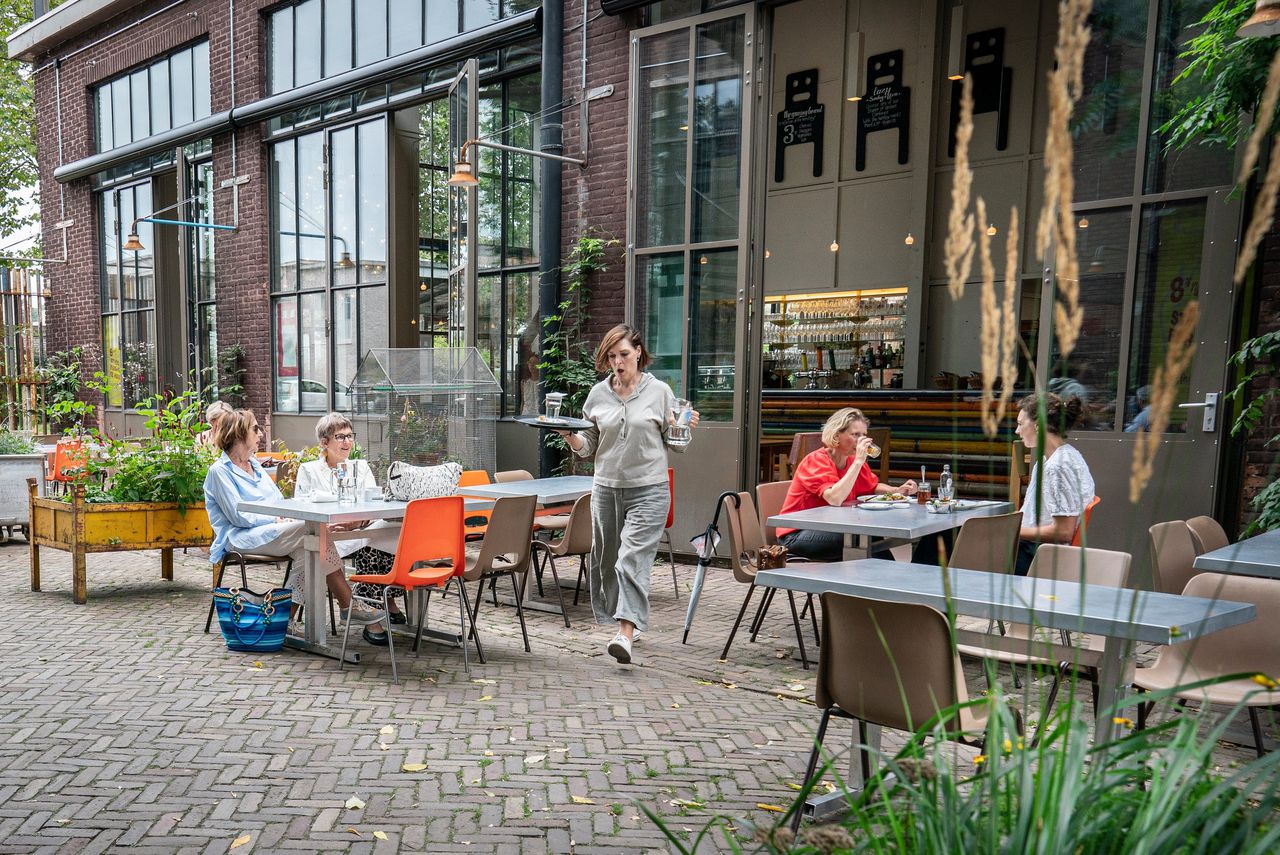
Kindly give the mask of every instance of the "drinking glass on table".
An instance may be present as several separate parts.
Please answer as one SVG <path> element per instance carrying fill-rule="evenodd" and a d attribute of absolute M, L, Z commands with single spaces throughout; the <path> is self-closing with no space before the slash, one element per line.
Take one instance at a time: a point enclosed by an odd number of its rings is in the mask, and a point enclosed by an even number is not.
<path fill-rule="evenodd" d="M 355 466 L 349 461 L 343 461 L 334 468 L 334 473 L 339 504 L 352 504 L 356 503 L 355 486 Z"/>

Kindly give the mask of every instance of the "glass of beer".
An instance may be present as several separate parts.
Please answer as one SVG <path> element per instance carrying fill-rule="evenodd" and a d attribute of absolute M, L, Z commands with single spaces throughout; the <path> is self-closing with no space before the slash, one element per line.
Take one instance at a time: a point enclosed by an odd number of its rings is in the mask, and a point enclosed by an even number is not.
<path fill-rule="evenodd" d="M 928 482 L 923 480 L 918 483 L 917 496 L 917 500 L 919 504 L 926 504 L 929 500 L 931 496 L 931 490 Z"/>
<path fill-rule="evenodd" d="M 867 450 L 867 456 L 872 459 L 877 459 L 881 456 L 882 450 L 878 445 L 872 442 Z"/>

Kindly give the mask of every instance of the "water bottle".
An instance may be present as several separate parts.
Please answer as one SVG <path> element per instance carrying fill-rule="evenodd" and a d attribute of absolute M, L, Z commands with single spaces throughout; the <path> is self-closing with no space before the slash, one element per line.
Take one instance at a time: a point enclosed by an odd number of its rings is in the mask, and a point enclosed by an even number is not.
<path fill-rule="evenodd" d="M 938 498 L 944 501 L 949 502 L 954 499 L 954 488 L 953 481 L 949 464 L 945 464 L 939 480 L 939 489 Z"/>

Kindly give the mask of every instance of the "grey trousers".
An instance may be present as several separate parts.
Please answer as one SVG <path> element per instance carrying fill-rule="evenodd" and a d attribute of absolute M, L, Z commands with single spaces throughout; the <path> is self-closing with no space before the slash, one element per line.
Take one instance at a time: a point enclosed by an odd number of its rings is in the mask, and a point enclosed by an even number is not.
<path fill-rule="evenodd" d="M 670 501 L 669 486 L 665 483 L 644 487 L 616 488 L 598 485 L 593 490 L 591 498 L 593 535 L 590 569 L 590 594 L 596 622 L 603 624 L 623 620 L 631 622 L 640 630 L 646 630 L 649 613 L 650 575 L 657 548 L 664 529 Z"/>

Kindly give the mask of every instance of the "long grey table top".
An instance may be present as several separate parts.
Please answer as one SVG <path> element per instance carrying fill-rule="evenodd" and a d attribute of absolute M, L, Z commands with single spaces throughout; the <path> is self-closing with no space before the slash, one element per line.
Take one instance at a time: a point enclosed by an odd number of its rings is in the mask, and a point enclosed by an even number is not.
<path fill-rule="evenodd" d="M 407 503 L 399 501 L 367 501 L 362 499 L 354 504 L 342 505 L 336 502 L 320 503 L 296 499 L 282 499 L 270 502 L 241 502 L 236 505 L 240 511 L 245 512 L 271 515 L 327 524 L 334 524 L 400 518 L 404 516 Z M 493 503 L 485 500 L 464 499 L 464 508 L 469 511 L 492 509 Z"/>
<path fill-rule="evenodd" d="M 1253 620 L 1257 613 L 1254 605 L 1158 593 L 957 569 L 948 570 L 950 600 L 956 613 L 1160 644 L 1181 642 Z M 756 584 L 810 593 L 832 592 L 880 600 L 928 605 L 946 613 L 948 596 L 944 590 L 943 571 L 937 566 L 906 563 L 880 559 L 864 559 L 826 564 L 808 564 L 757 573 Z"/>
<path fill-rule="evenodd" d="M 1193 564 L 1196 569 L 1234 574 L 1276 578 L 1280 578 L 1280 530 L 1273 530 L 1197 556 Z"/>
<path fill-rule="evenodd" d="M 592 491 L 594 479 L 590 476 L 561 476 L 556 477 L 515 481 L 474 486 L 459 487 L 459 491 L 467 495 L 494 499 L 506 497 L 537 496 L 539 504 L 552 505 L 572 502 Z"/>
<path fill-rule="evenodd" d="M 877 537 L 914 539 L 960 527 L 965 519 L 977 516 L 991 516 L 1010 512 L 1012 508 L 1008 502 L 995 502 L 952 513 L 932 514 L 913 500 L 908 507 L 885 510 L 867 510 L 857 506 L 847 507 L 827 506 L 771 516 L 767 521 L 768 526 L 873 536 Z"/>

